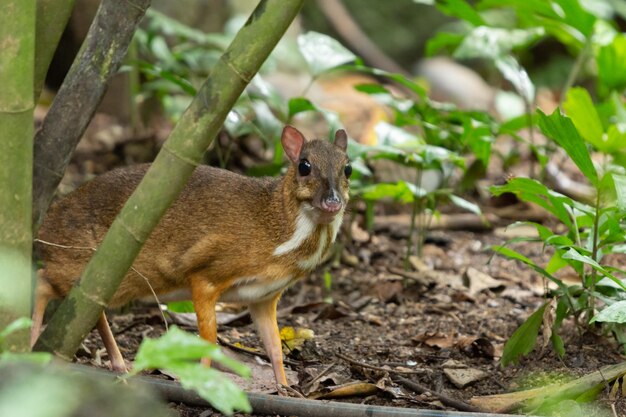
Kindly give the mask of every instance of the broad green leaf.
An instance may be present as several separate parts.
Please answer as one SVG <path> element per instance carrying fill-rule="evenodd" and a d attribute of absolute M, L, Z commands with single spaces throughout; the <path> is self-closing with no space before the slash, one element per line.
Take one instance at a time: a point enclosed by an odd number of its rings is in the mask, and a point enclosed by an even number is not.
<path fill-rule="evenodd" d="M 22 353 L 4 352 L 0 354 L 0 366 L 9 363 L 30 363 L 43 365 L 47 364 L 51 362 L 53 358 L 52 354 L 45 352 L 34 352 Z"/>
<path fill-rule="evenodd" d="M 179 313 L 194 313 L 195 311 L 193 304 L 191 301 L 178 301 L 174 302 L 171 302 L 167 303 L 167 310 L 172 312 Z"/>
<path fill-rule="evenodd" d="M 527 103 L 533 103 L 535 98 L 535 87 L 526 71 L 517 61 L 512 55 L 499 56 L 495 61 L 496 66 L 503 76 L 505 78 L 512 84 L 518 93 L 525 99 Z"/>
<path fill-rule="evenodd" d="M 626 211 L 626 176 L 616 174 L 612 174 L 613 181 L 614 183 L 616 196 L 617 200 L 617 204 L 620 210 Z"/>
<path fill-rule="evenodd" d="M 626 323 L 626 300 L 622 300 L 614 303 L 606 307 L 591 319 L 590 323 L 597 322 Z"/>
<path fill-rule="evenodd" d="M 5 328 L 0 331 L 0 346 L 6 337 L 11 334 L 15 332 L 20 330 L 29 329 L 32 325 L 32 319 L 25 317 L 21 317 L 8 324 Z"/>
<path fill-rule="evenodd" d="M 354 87 L 357 91 L 372 95 L 379 94 L 390 94 L 389 90 L 383 86 L 379 84 L 359 84 Z"/>
<path fill-rule="evenodd" d="M 219 347 L 208 342 L 196 336 L 182 330 L 175 326 L 171 326 L 169 330 L 165 335 L 158 339 L 145 338 L 140 346 L 136 356 L 132 373 L 135 374 L 142 370 L 147 369 L 169 368 L 174 365 L 180 363 L 194 363 L 203 358 L 207 357 L 224 365 L 241 375 L 246 377 L 250 375 L 250 370 L 245 366 L 223 354 Z"/>
<path fill-rule="evenodd" d="M 613 124 L 608 127 L 606 138 L 605 142 L 603 144 L 604 149 L 598 148 L 606 153 L 614 153 L 620 151 L 626 150 L 626 123 L 619 123 L 617 124 Z"/>
<path fill-rule="evenodd" d="M 390 198 L 405 203 L 413 202 L 414 197 L 424 197 L 428 192 L 422 188 L 403 181 L 400 181 L 394 184 L 390 183 L 380 183 L 364 187 L 361 193 L 362 198 L 369 200 L 378 200 L 386 198 Z"/>
<path fill-rule="evenodd" d="M 471 30 L 469 34 L 468 33 L 454 53 L 454 57 L 460 59 L 485 58 L 493 60 L 510 53 L 514 48 L 527 45 L 545 34 L 545 30 L 540 27 L 525 29 L 507 29 L 483 26 L 479 26 Z"/>
<path fill-rule="evenodd" d="M 450 194 L 449 197 L 453 204 L 468 211 L 477 215 L 481 215 L 482 213 L 480 207 L 477 205 L 456 195 Z"/>
<path fill-rule="evenodd" d="M 505 344 L 500 364 L 504 367 L 512 363 L 514 364 L 518 362 L 520 357 L 530 353 L 534 347 L 536 343 L 544 312 L 549 303 L 545 303 L 526 320 L 513 334 Z"/>
<path fill-rule="evenodd" d="M 554 329 L 550 337 L 550 338 L 553 348 L 557 354 L 559 358 L 563 358 L 565 354 L 564 342 L 562 338 L 557 334 L 555 330 Z"/>
<path fill-rule="evenodd" d="M 451 53 L 454 49 L 460 45 L 464 38 L 464 35 L 459 33 L 439 32 L 434 36 L 427 41 L 425 54 L 430 57 L 436 54 L 444 49 Z"/>
<path fill-rule="evenodd" d="M 580 87 L 576 87 L 569 90 L 563 106 L 574 125 L 582 137 L 594 146 L 601 151 L 606 151 L 604 147 L 605 143 L 603 139 L 604 132 L 600 118 L 589 94 L 586 89 Z"/>
<path fill-rule="evenodd" d="M 480 26 L 485 25 L 485 22 L 478 12 L 469 4 L 464 0 L 442 0 L 437 2 L 436 1 L 436 6 L 444 13 L 449 15 L 466 21 L 474 26 Z"/>
<path fill-rule="evenodd" d="M 584 141 L 579 134 L 570 118 L 562 115 L 557 108 L 549 117 L 538 109 L 538 123 L 541 129 L 544 134 L 558 143 L 563 148 L 585 176 L 594 186 L 598 186 L 598 175 L 592 162 L 587 148 Z"/>
<path fill-rule="evenodd" d="M 614 37 L 613 41 L 608 45 L 600 47 L 597 53 L 596 60 L 598 68 L 598 81 L 601 87 L 601 91 L 606 93 L 612 90 L 620 90 L 626 87 L 626 35 L 622 34 Z"/>
<path fill-rule="evenodd" d="M 375 130 L 378 140 L 378 144 L 382 145 L 391 146 L 403 149 L 411 149 L 413 150 L 425 144 L 424 140 L 417 136 L 408 132 L 405 130 L 385 122 L 380 122 L 375 126 Z"/>
<path fill-rule="evenodd" d="M 334 39 L 326 35 L 316 32 L 311 31 L 307 33 L 300 35 L 297 40 L 299 48 L 307 64 L 312 75 L 316 77 L 324 72 L 342 65 L 355 61 L 357 57 L 349 50 Z"/>
<path fill-rule="evenodd" d="M 252 410 L 246 395 L 233 381 L 219 371 L 198 364 L 180 363 L 170 369 L 180 378 L 180 383 L 184 388 L 194 390 L 214 407 L 223 413 L 228 415 L 232 415 L 234 411 L 238 410 L 250 413 Z"/>
<path fill-rule="evenodd" d="M 290 120 L 297 114 L 302 112 L 311 111 L 317 111 L 318 109 L 311 101 L 305 98 L 301 97 L 297 97 L 289 100 L 288 107 L 288 116 Z"/>
<path fill-rule="evenodd" d="M 597 271 L 617 284 L 623 289 L 626 290 L 626 286 L 620 279 L 616 277 L 606 268 L 601 265 L 596 261 L 589 256 L 581 254 L 580 252 L 573 248 L 571 248 L 562 255 L 563 259 L 569 259 L 583 263 L 589 265 Z"/>
<path fill-rule="evenodd" d="M 553 274 L 559 270 L 569 265 L 568 264 L 562 257 L 560 251 L 556 251 L 551 258 L 545 268 L 548 273 Z"/>
<path fill-rule="evenodd" d="M 571 228 L 571 221 L 568 213 L 564 206 L 566 204 L 570 206 L 574 206 L 574 202 L 569 198 L 560 194 L 550 190 L 544 185 L 533 179 L 525 178 L 512 178 L 507 184 L 500 186 L 494 186 L 490 187 L 490 191 L 495 195 L 500 195 L 505 192 L 511 192 L 515 194 L 522 200 L 536 204 L 553 214 L 562 222 Z"/>

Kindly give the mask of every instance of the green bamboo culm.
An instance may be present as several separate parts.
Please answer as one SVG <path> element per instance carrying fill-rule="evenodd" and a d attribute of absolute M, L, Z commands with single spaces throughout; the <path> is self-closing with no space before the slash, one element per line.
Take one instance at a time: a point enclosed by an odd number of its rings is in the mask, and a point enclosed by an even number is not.
<path fill-rule="evenodd" d="M 43 88 L 48 69 L 62 34 L 67 24 L 73 8 L 75 0 L 37 0 L 36 26 L 35 60 L 34 83 L 34 100 L 37 101 Z"/>
<path fill-rule="evenodd" d="M 31 258 L 32 235 L 31 226 L 31 199 L 33 118 L 34 106 L 33 94 L 36 5 L 35 0 L 4 0 L 0 17 L 0 91 L 0 142 L 4 148 L 0 155 L 0 289 L 0 331 L 16 318 L 30 315 L 31 303 L 30 297 L 32 277 Z M 16 333 L 6 341 L 4 348 L 15 351 L 28 351 L 28 331 L 21 331 Z"/>
<path fill-rule="evenodd" d="M 87 266 L 79 282 L 62 303 L 37 342 L 35 349 L 49 351 L 65 358 L 71 358 L 86 335 L 94 326 L 100 314 L 114 294 L 147 238 L 166 210 L 180 193 L 211 142 L 218 132 L 231 108 L 282 36 L 302 6 L 304 0 L 262 0 L 222 56 L 163 146 L 155 161 L 112 225 L 96 253 Z"/>

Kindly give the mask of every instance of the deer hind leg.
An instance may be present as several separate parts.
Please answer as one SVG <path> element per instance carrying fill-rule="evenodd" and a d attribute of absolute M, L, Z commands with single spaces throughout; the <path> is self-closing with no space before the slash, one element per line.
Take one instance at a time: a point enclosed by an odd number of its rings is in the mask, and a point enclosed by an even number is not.
<path fill-rule="evenodd" d="M 109 325 L 104 310 L 98 320 L 96 327 L 102 339 L 108 354 L 111 364 L 113 370 L 117 372 L 123 373 L 127 372 L 126 366 L 123 357 L 115 340 Z"/>
<path fill-rule="evenodd" d="M 46 308 L 50 300 L 58 297 L 50 284 L 46 280 L 43 275 L 45 270 L 39 270 L 37 273 L 38 277 L 35 292 L 35 297 L 32 318 L 32 323 L 30 343 L 31 348 L 34 346 L 40 334 Z"/>
<path fill-rule="evenodd" d="M 200 336 L 205 340 L 213 344 L 217 344 L 217 324 L 215 311 L 215 307 L 222 289 L 214 285 L 201 274 L 197 274 L 190 277 L 192 299 L 197 317 Z M 203 358 L 202 363 L 207 366 L 210 366 L 211 362 L 210 358 Z"/>

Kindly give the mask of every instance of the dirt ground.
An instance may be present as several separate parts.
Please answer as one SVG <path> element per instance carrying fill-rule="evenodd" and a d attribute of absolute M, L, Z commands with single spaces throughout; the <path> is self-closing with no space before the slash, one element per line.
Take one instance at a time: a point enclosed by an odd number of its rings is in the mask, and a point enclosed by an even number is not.
<path fill-rule="evenodd" d="M 624 360 L 612 339 L 588 333 L 581 336 L 571 324 L 566 325 L 563 332 L 567 354 L 560 360 L 549 346 L 543 349 L 541 337 L 535 350 L 518 364 L 502 368 L 499 361 L 505 341 L 525 319 L 543 303 L 543 282 L 537 275 L 513 261 L 493 256 L 488 247 L 505 242 L 504 229 L 480 233 L 461 231 L 428 231 L 422 258 L 412 258 L 413 265 L 406 274 L 403 267 L 407 239 L 402 227 L 385 226 L 375 229 L 371 235 L 353 226 L 360 241 L 347 242 L 341 262 L 324 265 L 310 277 L 296 284 L 285 293 L 280 303 L 279 325 L 313 330 L 314 336 L 299 349 L 288 353 L 293 387 L 313 397 L 320 397 L 350 383 L 363 383 L 355 388 L 360 394 L 334 400 L 401 407 L 452 409 L 431 393 L 416 394 L 393 380 L 393 376 L 399 375 L 417 382 L 450 398 L 469 402 L 471 398 L 533 387 L 590 373 L 605 365 L 614 364 Z M 141 340 L 146 337 L 159 337 L 165 330 L 162 318 L 156 307 L 137 306 L 122 314 L 111 314 L 112 327 L 125 358 L 131 361 Z M 220 336 L 227 343 L 257 348 L 260 344 L 248 317 L 240 315 L 238 319 L 219 326 Z M 99 366 L 107 366 L 106 354 L 96 333 L 92 332 L 79 356 L 80 360 Z M 517 244 L 517 249 L 531 258 L 544 257 L 540 243 Z M 259 365 L 256 356 L 244 355 L 241 359 L 262 372 L 261 378 L 271 379 L 268 365 Z M 177 404 L 172 406 L 183 416 L 219 415 Z M 453 381 L 455 372 L 470 373 L 472 382 L 459 388 Z M 270 393 L 272 387 L 260 383 L 248 388 Z M 225 306 L 223 316 L 228 319 L 239 310 Z M 325 286 L 323 275 L 327 270 L 332 278 L 330 289 Z M 183 321 L 182 327 L 190 331 L 197 330 Z"/>
<path fill-rule="evenodd" d="M 591 373 L 603 366 L 623 362 L 622 351 L 612 338 L 589 332 L 582 335 L 570 321 L 564 324 L 562 332 L 567 353 L 561 360 L 540 336 L 535 350 L 517 364 L 502 368 L 499 361 L 506 341 L 520 324 L 545 302 L 545 282 L 527 267 L 499 256 L 492 257 L 491 245 L 500 245 L 515 236 L 534 236 L 529 228 L 505 229 L 514 219 L 498 215 L 489 228 L 461 222 L 455 228 L 426 231 L 422 257 L 412 256 L 408 270 L 404 269 L 409 215 L 377 213 L 372 233 L 363 230 L 362 206 L 352 207 L 354 216 L 346 215 L 335 258 L 285 292 L 279 306 L 279 326 L 308 329 L 315 335 L 293 350 L 285 349 L 289 379 L 294 389 L 307 397 L 388 406 L 445 410 L 458 409 L 445 400 L 452 399 L 467 403 L 479 397 L 535 387 Z M 154 155 L 154 147 L 145 148 L 140 141 L 116 143 L 119 134 L 109 132 L 111 138 L 103 150 L 88 141 L 83 143 L 61 187 L 63 193 L 82 182 L 117 165 L 147 161 Z M 250 320 L 239 306 L 222 306 L 219 333 L 225 349 L 232 345 L 259 350 L 254 354 L 238 352 L 234 354 L 253 369 L 253 381 L 244 381 L 242 386 L 251 391 L 273 392 L 272 374 Z M 153 302 L 142 303 L 108 314 L 115 336 L 126 360 L 131 363 L 142 338 L 162 336 L 166 328 L 161 313 Z M 77 361 L 104 368 L 108 366 L 107 355 L 95 330 L 86 340 L 77 354 Z M 523 254 L 543 264 L 548 258 L 540 243 L 525 242 L 513 246 Z M 215 412 L 172 403 L 170 407 L 181 416 L 218 416 Z M 177 324 L 185 330 L 196 331 L 193 315 L 172 314 L 166 316 L 169 324 Z M 618 413 L 626 408 L 623 400 L 610 401 L 606 388 L 599 401 L 607 411 L 613 405 Z M 425 386 L 425 392 L 416 392 L 397 381 L 398 375 Z M 521 220 L 528 208 L 517 205 L 509 208 Z M 450 218 L 461 218 L 460 214 L 452 212 Z M 154 378 L 170 378 L 157 372 Z M 106 118 L 99 122 L 107 126 Z"/>

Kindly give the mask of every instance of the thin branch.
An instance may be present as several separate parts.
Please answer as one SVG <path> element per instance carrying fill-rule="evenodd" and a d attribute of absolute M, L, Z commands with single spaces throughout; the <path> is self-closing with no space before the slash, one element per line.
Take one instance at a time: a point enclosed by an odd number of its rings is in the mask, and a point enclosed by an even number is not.
<path fill-rule="evenodd" d="M 52 104 L 40 129 L 36 134 L 34 146 L 33 181 L 33 207 L 32 218 L 34 235 L 41 223 L 57 187 L 63 176 L 72 154 L 86 129 L 104 95 L 108 83 L 116 74 L 123 60 L 136 28 L 150 4 L 150 0 L 103 0 L 99 8 L 81 49 Z"/>
<path fill-rule="evenodd" d="M 390 57 L 383 52 L 376 44 L 372 42 L 354 20 L 340 0 L 318 0 L 318 4 L 324 16 L 328 19 L 332 26 L 346 42 L 353 49 L 371 65 L 387 71 L 404 75 L 409 77 L 410 74 Z"/>

